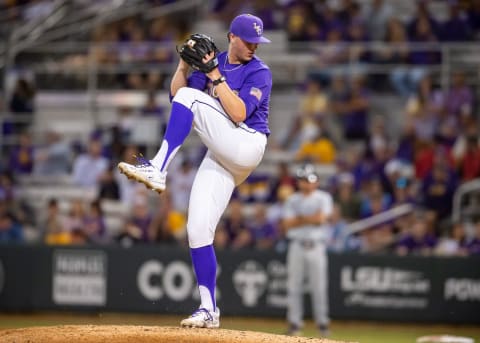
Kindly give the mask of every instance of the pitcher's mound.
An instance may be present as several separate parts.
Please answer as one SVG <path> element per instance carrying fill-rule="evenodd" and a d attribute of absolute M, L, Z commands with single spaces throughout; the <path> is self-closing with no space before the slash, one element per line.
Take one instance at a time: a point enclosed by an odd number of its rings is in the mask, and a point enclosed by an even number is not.
<path fill-rule="evenodd" d="M 247 331 L 241 331 L 221 329 L 200 329 L 173 327 L 149 326 L 121 326 L 73 325 L 63 325 L 65 326 L 35 327 L 0 331 L 0 342 L 11 343 L 79 343 L 96 343 L 100 342 L 117 343 L 127 343 L 134 342 L 139 343 L 162 342 L 191 343 L 189 342 L 204 343 L 280 343 L 340 343 L 336 341 L 301 337 L 294 337 Z"/>

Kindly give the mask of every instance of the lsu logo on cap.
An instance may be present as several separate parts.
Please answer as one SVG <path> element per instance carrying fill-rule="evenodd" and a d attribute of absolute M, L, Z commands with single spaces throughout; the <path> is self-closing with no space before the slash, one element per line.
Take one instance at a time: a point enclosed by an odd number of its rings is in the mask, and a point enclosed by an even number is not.
<path fill-rule="evenodd" d="M 262 29 L 260 25 L 259 25 L 255 22 L 254 21 L 253 26 L 254 30 L 256 31 L 258 36 L 261 36 L 262 32 Z"/>

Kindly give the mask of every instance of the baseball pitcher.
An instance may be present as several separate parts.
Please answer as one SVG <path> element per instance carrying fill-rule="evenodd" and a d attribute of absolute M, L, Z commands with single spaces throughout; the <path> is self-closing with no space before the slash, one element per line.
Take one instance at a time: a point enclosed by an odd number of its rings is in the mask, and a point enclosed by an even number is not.
<path fill-rule="evenodd" d="M 299 335 L 303 324 L 304 310 L 303 306 L 304 290 L 304 280 L 307 279 L 311 296 L 314 320 L 322 335 L 327 334 L 329 322 L 328 312 L 327 263 L 326 242 L 328 234 L 327 226 L 329 217 L 333 210 L 333 201 L 330 194 L 318 189 L 320 179 L 316 173 L 313 165 L 308 164 L 297 170 L 296 174 L 299 191 L 291 195 L 285 203 L 282 224 L 289 242 L 287 254 L 287 320 L 289 324 L 288 335 Z"/>
<path fill-rule="evenodd" d="M 192 261 L 198 284 L 202 304 L 192 315 L 181 322 L 181 326 L 218 328 L 220 313 L 215 301 L 216 269 L 217 264 L 213 244 L 215 229 L 229 201 L 235 186 L 243 182 L 262 160 L 269 133 L 268 121 L 269 103 L 272 81 L 270 69 L 254 54 L 259 44 L 271 42 L 263 34 L 263 23 L 261 19 L 249 14 L 242 14 L 232 20 L 228 34 L 229 45 L 227 51 L 219 53 L 211 38 L 202 34 L 193 34 L 178 49 L 180 59 L 170 85 L 172 103 L 170 119 L 159 151 L 151 160 L 140 159 L 137 165 L 121 162 L 118 166 L 121 172 L 159 193 L 165 191 L 168 166 L 193 127 L 208 150 L 197 172 L 190 195 L 187 225 L 188 238 Z"/>

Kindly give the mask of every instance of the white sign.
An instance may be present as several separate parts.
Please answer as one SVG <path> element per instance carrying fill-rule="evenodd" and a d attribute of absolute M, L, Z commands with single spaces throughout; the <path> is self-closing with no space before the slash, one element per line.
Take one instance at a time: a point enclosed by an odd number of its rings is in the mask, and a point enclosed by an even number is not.
<path fill-rule="evenodd" d="M 106 305 L 106 278 L 107 260 L 105 255 L 102 251 L 86 250 L 55 250 L 53 256 L 53 283 L 52 294 L 54 303 L 60 305 L 69 305 L 102 306 Z"/>
<path fill-rule="evenodd" d="M 262 296 L 266 289 L 268 280 L 268 276 L 262 265 L 253 260 L 248 260 L 239 265 L 232 275 L 234 286 L 238 294 L 241 296 L 243 304 L 248 307 L 253 307 L 257 305 L 258 299 Z"/>
<path fill-rule="evenodd" d="M 348 293 L 344 299 L 344 305 L 350 307 L 355 306 L 371 308 L 375 308 L 422 309 L 428 307 L 428 296 L 431 287 L 430 280 L 419 271 L 399 269 L 390 267 L 366 266 L 355 267 L 349 266 L 344 266 L 341 271 L 340 279 L 341 290 Z"/>
<path fill-rule="evenodd" d="M 460 301 L 480 301 L 480 279 L 474 279 L 460 278 L 462 279 L 454 278 L 449 278 L 445 281 L 444 288 L 444 296 L 445 300 L 452 300 L 452 299 Z"/>
<path fill-rule="evenodd" d="M 192 287 L 195 285 L 194 280 L 190 266 L 184 262 L 180 261 L 175 261 L 164 267 L 163 263 L 156 260 L 148 260 L 140 268 L 137 275 L 137 284 L 141 294 L 147 299 L 153 301 L 161 299 L 166 295 L 169 298 L 176 301 L 182 301 L 187 299 L 191 294 Z M 152 277 L 161 275 L 161 282 L 156 284 L 152 283 Z M 174 281 L 178 279 L 178 283 Z"/>

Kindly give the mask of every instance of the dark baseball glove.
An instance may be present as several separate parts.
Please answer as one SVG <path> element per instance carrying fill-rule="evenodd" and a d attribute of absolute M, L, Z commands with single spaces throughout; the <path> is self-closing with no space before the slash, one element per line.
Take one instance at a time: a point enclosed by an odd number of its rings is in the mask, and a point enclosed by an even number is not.
<path fill-rule="evenodd" d="M 191 35 L 180 47 L 177 47 L 177 51 L 182 59 L 195 70 L 198 70 L 204 73 L 208 73 L 218 66 L 218 60 L 217 56 L 219 52 L 212 38 L 203 34 L 196 33 Z M 206 63 L 202 62 L 205 55 L 209 54 L 213 51 L 215 53 L 214 57 Z"/>

